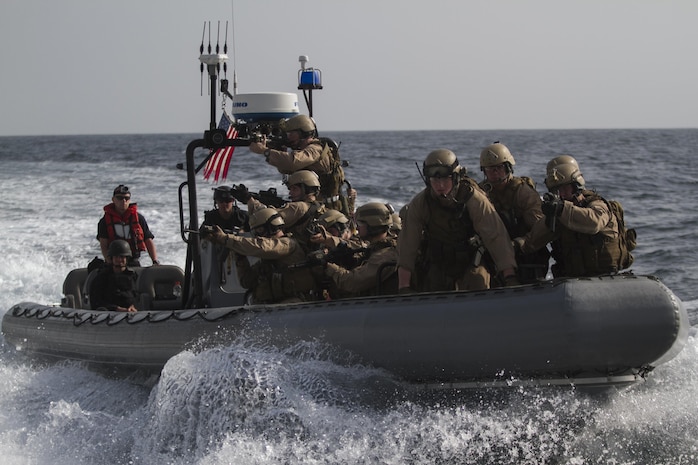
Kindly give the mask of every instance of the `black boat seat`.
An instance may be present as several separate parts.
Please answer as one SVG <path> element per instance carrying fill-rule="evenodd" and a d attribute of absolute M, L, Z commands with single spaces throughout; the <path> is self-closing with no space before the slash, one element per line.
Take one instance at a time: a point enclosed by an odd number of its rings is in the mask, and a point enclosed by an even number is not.
<path fill-rule="evenodd" d="M 182 309 L 181 296 L 175 295 L 175 285 L 183 286 L 184 280 L 184 273 L 182 269 L 173 265 L 161 265 L 142 268 L 138 271 L 138 281 L 137 286 L 140 297 L 140 305 L 137 305 L 140 310 L 167 310 Z"/>
<path fill-rule="evenodd" d="M 63 284 L 63 294 L 64 296 L 61 301 L 61 307 L 80 309 L 82 309 L 83 297 L 83 288 L 88 276 L 88 272 L 87 268 L 79 268 L 70 271 L 66 277 Z"/>

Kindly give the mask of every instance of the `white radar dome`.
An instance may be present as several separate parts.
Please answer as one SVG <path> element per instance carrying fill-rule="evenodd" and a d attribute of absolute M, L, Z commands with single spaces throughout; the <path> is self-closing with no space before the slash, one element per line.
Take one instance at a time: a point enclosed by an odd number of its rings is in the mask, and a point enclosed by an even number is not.
<path fill-rule="evenodd" d="M 248 93 L 246 94 L 238 94 L 233 96 L 232 109 L 233 117 L 237 120 L 242 120 L 248 123 L 252 123 L 260 121 L 271 121 L 290 118 L 299 114 L 298 96 L 294 93 Z"/>

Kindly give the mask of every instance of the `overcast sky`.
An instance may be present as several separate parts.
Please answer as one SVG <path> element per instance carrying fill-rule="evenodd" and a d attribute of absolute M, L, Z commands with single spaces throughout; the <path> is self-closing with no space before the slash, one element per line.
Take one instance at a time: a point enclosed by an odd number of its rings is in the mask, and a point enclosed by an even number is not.
<path fill-rule="evenodd" d="M 314 94 L 315 118 L 322 131 L 359 130 L 600 128 L 655 128 L 698 127 L 698 0 L 525 0 L 433 0 L 424 2 L 387 0 L 0 0 L 0 135 L 138 133 L 199 133 L 208 127 L 209 109 L 206 80 L 202 97 L 198 58 L 204 21 L 229 23 L 228 41 L 230 60 L 228 78 L 232 81 L 232 68 L 236 68 L 240 92 L 297 92 L 298 55 L 309 55 L 310 65 L 322 70 L 324 89 Z"/>

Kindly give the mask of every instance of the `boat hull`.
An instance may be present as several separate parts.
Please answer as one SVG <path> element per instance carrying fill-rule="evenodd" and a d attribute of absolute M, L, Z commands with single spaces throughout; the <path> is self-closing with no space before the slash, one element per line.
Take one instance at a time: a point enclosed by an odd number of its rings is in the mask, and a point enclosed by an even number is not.
<path fill-rule="evenodd" d="M 280 347 L 304 340 L 320 340 L 357 355 L 364 363 L 383 368 L 407 382 L 463 387 L 500 383 L 513 384 L 533 381 L 544 384 L 571 383 L 607 384 L 632 382 L 679 353 L 685 342 L 690 324 L 681 301 L 655 277 L 624 275 L 595 278 L 556 280 L 533 285 L 476 292 L 445 292 L 282 305 L 225 307 L 212 309 L 153 311 L 126 314 L 80 310 L 21 302 L 4 315 L 2 328 L 6 341 L 27 354 L 83 361 L 105 366 L 159 371 L 168 359 L 202 338 L 210 344 L 230 342 L 239 337 L 256 338 Z"/>

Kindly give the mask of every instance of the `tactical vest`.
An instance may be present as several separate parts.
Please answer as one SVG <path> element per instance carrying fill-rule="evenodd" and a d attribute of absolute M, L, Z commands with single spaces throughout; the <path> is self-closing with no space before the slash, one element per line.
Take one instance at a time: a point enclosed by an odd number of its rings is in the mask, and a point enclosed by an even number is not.
<path fill-rule="evenodd" d="M 258 280 L 256 285 L 253 290 L 254 299 L 255 303 L 276 303 L 292 299 L 296 299 L 300 301 L 307 301 L 316 300 L 317 296 L 315 295 L 316 283 L 311 271 L 307 268 L 298 268 L 292 269 L 276 260 L 261 260 L 252 266 L 257 268 L 258 276 Z"/>
<path fill-rule="evenodd" d="M 203 224 L 212 226 L 213 225 L 219 225 L 226 233 L 232 233 L 239 229 L 249 231 L 249 218 L 248 213 L 244 211 L 235 204 L 231 217 L 227 219 L 223 218 L 217 209 L 205 211 Z"/>
<path fill-rule="evenodd" d="M 479 185 L 487 192 L 488 197 L 498 213 L 509 234 L 510 238 L 523 237 L 530 231 L 530 227 L 526 224 L 523 211 L 518 211 L 516 207 L 516 200 L 520 194 L 520 190 L 529 187 L 536 191 L 535 181 L 528 177 L 512 177 L 503 190 L 495 190 L 489 182 L 485 181 Z M 550 254 L 546 246 L 530 254 L 524 254 L 516 250 L 517 272 L 519 280 L 523 283 L 531 283 L 546 277 L 549 265 Z M 485 257 L 485 264 L 491 273 L 495 274 L 496 268 L 488 252 Z"/>
<path fill-rule="evenodd" d="M 559 237 L 553 241 L 553 257 L 557 263 L 552 267 L 555 276 L 577 277 L 594 276 L 618 272 L 621 268 L 620 263 L 621 255 L 620 238 L 617 232 L 617 219 L 610 208 L 611 221 L 599 232 L 595 234 L 585 234 L 573 231 L 558 222 Z M 603 198 L 594 192 L 586 190 L 582 193 L 584 198 L 582 207 L 594 201 L 600 200 L 607 203 Z M 610 228 L 614 230 L 614 234 L 608 235 L 605 231 Z"/>
<path fill-rule="evenodd" d="M 472 197 L 474 189 L 479 189 L 475 181 L 465 176 L 460 179 L 455 196 L 455 202 L 451 205 L 445 206 L 437 199 L 433 198 L 429 191 L 425 197 L 429 212 L 424 233 L 425 238 L 423 258 L 427 266 L 435 266 L 442 270 L 447 276 L 456 279 L 464 274 L 467 269 L 471 267 L 474 256 L 477 249 L 472 240 L 475 235 L 473 224 L 466 207 L 467 201 Z"/>
<path fill-rule="evenodd" d="M 518 191 L 526 185 L 531 187 L 535 191 L 535 184 L 531 178 L 525 177 L 512 177 L 504 189 L 500 191 L 493 188 L 489 182 L 482 182 L 480 185 L 487 194 L 489 199 L 497 211 L 511 238 L 519 237 L 524 235 L 528 232 L 529 228 L 526 224 L 523 217 L 523 212 L 517 211 L 515 207 L 515 201 L 518 196 Z"/>

